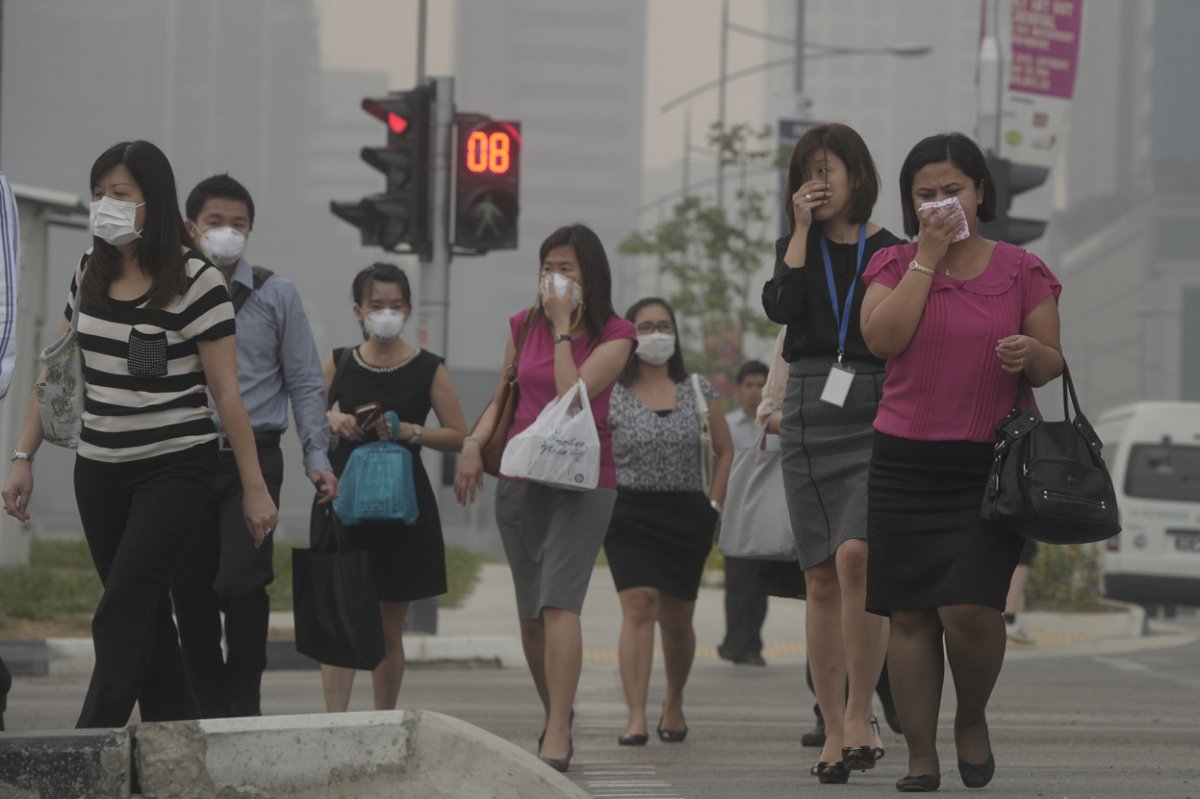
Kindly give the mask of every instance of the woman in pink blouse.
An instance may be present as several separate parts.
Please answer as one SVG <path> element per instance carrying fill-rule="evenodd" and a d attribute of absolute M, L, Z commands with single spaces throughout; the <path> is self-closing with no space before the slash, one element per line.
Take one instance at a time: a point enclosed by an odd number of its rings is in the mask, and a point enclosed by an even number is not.
<path fill-rule="evenodd" d="M 496 494 L 496 519 L 514 581 L 523 647 L 545 714 L 545 728 L 538 742 L 538 756 L 561 773 L 567 771 L 573 751 L 570 731 L 574 698 L 582 666 L 581 612 L 587 589 L 616 502 L 617 475 L 608 420 L 610 395 L 618 375 L 629 362 L 637 343 L 634 325 L 615 314 L 611 300 L 611 276 L 604 248 L 594 232 L 582 224 L 557 229 L 540 248 L 539 302 L 510 318 L 502 375 L 508 374 L 524 324 L 529 326 L 517 367 L 518 402 L 507 440 L 529 427 L 548 404 L 566 394 L 581 378 L 585 383 L 602 450 L 598 487 L 589 491 L 574 491 L 502 476 Z M 482 447 L 494 433 L 501 409 L 494 398 L 464 441 L 455 487 L 457 499 L 465 504 L 483 485 Z"/>
<path fill-rule="evenodd" d="M 935 736 L 942 691 L 944 658 L 949 660 L 957 695 L 955 734 L 960 774 L 966 787 L 986 786 L 995 770 L 984 712 L 1006 652 L 1003 606 L 1024 539 L 980 520 L 980 508 L 996 439 L 994 428 L 1012 408 L 1022 371 L 1036 388 L 1063 372 L 1057 300 L 1062 287 L 1039 258 L 1017 247 L 981 237 L 976 224 L 996 217 L 996 195 L 984 156 L 972 140 L 959 133 L 932 136 L 915 145 L 901 169 L 900 184 L 906 234 L 918 240 L 879 251 L 862 277 L 868 285 L 861 312 L 863 338 L 873 354 L 889 361 L 875 426 L 876 433 L 868 486 L 868 549 L 867 610 L 892 617 L 888 664 L 897 708 L 909 749 L 909 772 L 896 785 L 905 792 L 935 791 L 941 782 Z M 962 206 L 920 210 L 922 204 L 952 198 Z"/>

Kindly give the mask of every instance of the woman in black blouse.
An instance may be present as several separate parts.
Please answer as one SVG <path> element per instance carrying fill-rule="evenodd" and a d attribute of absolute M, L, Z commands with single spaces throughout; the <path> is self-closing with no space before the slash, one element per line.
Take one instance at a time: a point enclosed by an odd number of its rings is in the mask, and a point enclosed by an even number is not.
<path fill-rule="evenodd" d="M 767 317 L 787 327 L 782 356 L 791 364 L 781 427 L 784 478 L 790 517 L 807 586 L 806 621 L 808 651 L 818 702 L 826 723 L 826 742 L 814 773 L 822 783 L 846 782 L 851 769 L 871 769 L 882 752 L 873 727 L 871 697 L 882 667 L 886 647 L 881 618 L 865 612 L 866 568 L 866 481 L 873 440 L 873 424 L 884 378 L 883 361 L 870 354 L 860 332 L 859 315 L 865 287 L 859 278 L 874 252 L 902 241 L 868 220 L 878 195 L 878 174 L 862 137 L 846 125 L 832 124 L 810 128 L 796 145 L 789 165 L 787 215 L 792 233 L 778 240 L 775 276 L 764 288 L 763 301 Z"/>

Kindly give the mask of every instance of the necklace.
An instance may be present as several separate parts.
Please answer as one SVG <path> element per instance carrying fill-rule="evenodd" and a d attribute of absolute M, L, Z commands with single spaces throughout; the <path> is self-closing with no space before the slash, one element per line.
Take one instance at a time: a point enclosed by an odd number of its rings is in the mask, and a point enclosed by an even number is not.
<path fill-rule="evenodd" d="M 420 353 L 422 349 L 418 348 L 401 362 L 392 365 L 384 366 L 376 366 L 368 363 L 362 357 L 357 346 L 353 351 L 353 355 L 355 360 L 358 365 L 371 372 L 378 373 L 387 373 L 395 371 L 408 365 L 413 362 Z"/>

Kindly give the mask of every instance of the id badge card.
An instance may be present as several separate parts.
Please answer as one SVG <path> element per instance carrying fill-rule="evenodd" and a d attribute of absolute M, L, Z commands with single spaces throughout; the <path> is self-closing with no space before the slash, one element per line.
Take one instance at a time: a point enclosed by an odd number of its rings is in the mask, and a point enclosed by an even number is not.
<path fill-rule="evenodd" d="M 831 368 L 828 378 L 820 399 L 825 402 L 832 404 L 838 407 L 844 407 L 851 385 L 856 373 L 853 368 L 836 362 Z"/>

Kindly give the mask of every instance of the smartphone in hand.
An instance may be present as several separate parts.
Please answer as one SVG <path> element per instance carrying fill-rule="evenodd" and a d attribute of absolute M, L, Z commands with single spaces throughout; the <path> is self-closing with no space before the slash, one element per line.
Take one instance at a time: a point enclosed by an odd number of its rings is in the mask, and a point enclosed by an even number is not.
<path fill-rule="evenodd" d="M 370 428 L 382 418 L 383 412 L 382 403 L 375 401 L 355 407 L 355 414 L 356 422 L 364 432 L 364 441 L 373 441 L 379 438 L 377 432 Z"/>

